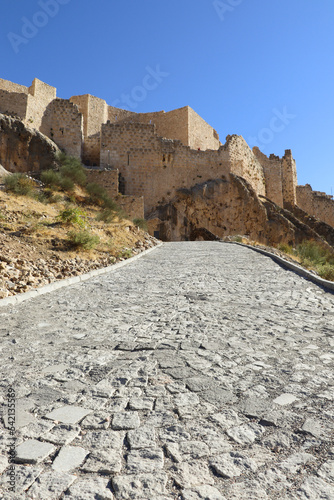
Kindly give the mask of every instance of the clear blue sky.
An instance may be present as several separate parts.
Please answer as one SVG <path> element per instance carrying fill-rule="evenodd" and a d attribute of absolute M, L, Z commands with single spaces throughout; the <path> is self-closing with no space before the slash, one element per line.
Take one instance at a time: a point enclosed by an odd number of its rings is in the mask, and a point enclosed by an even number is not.
<path fill-rule="evenodd" d="M 3 0 L 1 7 L 1 77 L 28 86 L 36 77 L 56 87 L 58 96 L 64 98 L 79 94 L 89 93 L 105 99 L 109 103 L 139 112 L 167 110 L 189 105 L 217 130 L 223 143 L 227 134 L 241 134 L 252 147 L 256 142 L 264 153 L 282 156 L 285 149 L 291 149 L 296 160 L 299 184 L 309 183 L 316 190 L 334 193 L 333 165 L 334 115 L 333 83 L 334 79 L 334 0 L 326 0 L 27 0 Z"/>

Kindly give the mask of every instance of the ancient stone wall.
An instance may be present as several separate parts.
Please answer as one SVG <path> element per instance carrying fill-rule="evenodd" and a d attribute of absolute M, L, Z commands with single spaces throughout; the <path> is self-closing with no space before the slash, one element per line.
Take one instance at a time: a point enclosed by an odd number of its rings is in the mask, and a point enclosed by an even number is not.
<path fill-rule="evenodd" d="M 265 196 L 275 203 L 283 208 L 282 168 L 282 160 L 277 156 L 271 154 L 269 158 L 264 154 L 260 151 L 258 147 L 254 147 L 253 152 L 263 169 L 265 180 L 266 193 Z"/>
<path fill-rule="evenodd" d="M 110 197 L 115 198 L 118 196 L 119 173 L 118 169 L 107 170 L 97 169 L 87 169 L 86 171 L 87 175 L 87 179 L 89 183 L 96 183 L 104 187 L 107 191 Z"/>
<path fill-rule="evenodd" d="M 67 100 L 56 98 L 46 108 L 40 128 L 42 132 L 50 138 L 62 149 L 69 155 L 81 158 L 82 148 L 82 116 L 75 104 Z"/>
<path fill-rule="evenodd" d="M 286 150 L 284 155 L 282 159 L 282 180 L 283 202 L 283 207 L 286 208 L 296 205 L 296 198 L 297 176 L 296 163 L 292 156 L 291 150 Z"/>
<path fill-rule="evenodd" d="M 162 111 L 149 113 L 142 113 L 124 112 L 130 114 L 124 115 L 114 111 L 112 116 L 108 118 L 112 122 L 116 122 L 115 118 L 117 115 L 117 121 L 124 121 L 136 123 L 143 123 L 147 124 L 154 123 L 156 126 L 157 134 L 162 137 L 181 141 L 183 145 L 191 147 L 193 149 L 200 150 L 212 149 L 217 150 L 221 145 L 217 132 L 194 111 L 188 106 L 167 112 Z"/>
<path fill-rule="evenodd" d="M 125 182 L 124 192 L 128 195 L 144 196 L 146 214 L 150 212 L 157 204 L 166 202 L 174 197 L 179 188 L 190 188 L 199 183 L 223 177 L 231 171 L 244 175 L 257 191 L 264 194 L 264 178 L 261 166 L 243 139 L 236 136 L 229 139 L 228 143 L 217 150 L 200 151 L 191 149 L 180 142 L 162 138 L 158 136 L 155 125 L 147 124 L 122 122 L 117 124 L 108 123 L 102 126 L 101 145 L 101 166 L 109 165 L 118 169 Z"/>
<path fill-rule="evenodd" d="M 301 208 L 306 212 L 334 227 L 334 202 L 333 197 L 322 192 L 313 191 L 310 185 L 306 184 L 305 186 L 297 186 L 296 194 L 297 200 L 297 206 Z"/>
<path fill-rule="evenodd" d="M 0 88 L 1 90 L 5 90 L 11 92 L 19 93 L 28 94 L 29 90 L 28 87 L 14 83 L 10 81 L 6 80 L 0 78 Z"/>
<path fill-rule="evenodd" d="M 134 112 L 129 111 L 118 108 L 116 108 L 112 106 L 108 106 L 108 120 L 113 123 L 115 123 L 122 120 L 133 117 L 135 119 L 138 114 Z"/>
<path fill-rule="evenodd" d="M 131 220 L 137 218 L 144 219 L 144 201 L 143 197 L 125 196 L 120 196 L 115 199 L 117 204 L 125 213 Z"/>
<path fill-rule="evenodd" d="M 87 93 L 86 95 L 72 96 L 69 100 L 78 107 L 79 112 L 83 115 L 83 135 L 85 139 L 88 135 L 87 130 L 88 132 L 87 126 L 88 128 L 88 106 L 89 96 Z"/>
<path fill-rule="evenodd" d="M 221 145 L 218 133 L 202 118 L 191 108 L 187 106 L 188 110 L 188 145 L 193 149 L 202 149 L 200 150 L 212 149 L 217 150 Z"/>
<path fill-rule="evenodd" d="M 262 166 L 254 154 L 245 141 L 242 136 L 233 135 L 231 136 L 227 136 L 225 145 L 222 147 L 228 152 L 228 156 L 230 163 L 230 172 L 245 179 L 252 187 L 258 195 L 265 195 L 265 178 Z"/>
<path fill-rule="evenodd" d="M 84 165 L 89 166 L 100 166 L 100 150 L 101 146 L 100 142 L 100 133 L 96 134 L 91 136 L 84 139 L 82 154 L 82 161 Z"/>
<path fill-rule="evenodd" d="M 78 105 L 78 109 L 83 115 L 83 126 L 84 138 L 89 137 L 96 134 L 100 132 L 101 126 L 102 124 L 107 122 L 108 118 L 108 107 L 105 100 L 96 97 L 88 94 L 81 96 L 74 96 L 70 98 L 71 102 Z"/>
<path fill-rule="evenodd" d="M 41 130 L 41 126 L 43 117 L 46 109 L 49 104 L 56 98 L 56 88 L 46 84 L 38 79 L 34 79 L 33 84 L 29 87 L 29 91 L 27 105 L 26 117 L 25 121 L 27 125 L 36 129 L 37 130 Z"/>
<path fill-rule="evenodd" d="M 18 93 L 12 92 L 5 90 L 0 90 L 0 113 L 15 116 L 25 121 L 27 109 L 28 94 L 24 93 Z"/>

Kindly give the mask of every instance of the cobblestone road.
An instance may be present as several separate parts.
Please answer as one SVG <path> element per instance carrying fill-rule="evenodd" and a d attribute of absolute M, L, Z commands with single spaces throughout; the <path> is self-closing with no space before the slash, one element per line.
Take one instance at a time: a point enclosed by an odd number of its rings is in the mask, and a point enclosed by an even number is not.
<path fill-rule="evenodd" d="M 0 311 L 2 395 L 4 405 L 11 387 L 16 393 L 16 437 L 15 494 L 8 492 L 10 467 L 7 459 L 12 441 L 9 430 L 12 421 L 4 411 L 0 437 L 1 499 L 144 499 L 151 500 L 330 499 L 334 498 L 333 390 L 334 332 L 334 296 L 291 272 L 282 269 L 269 258 L 237 245 L 208 242 L 166 244 L 120 270 Z"/>

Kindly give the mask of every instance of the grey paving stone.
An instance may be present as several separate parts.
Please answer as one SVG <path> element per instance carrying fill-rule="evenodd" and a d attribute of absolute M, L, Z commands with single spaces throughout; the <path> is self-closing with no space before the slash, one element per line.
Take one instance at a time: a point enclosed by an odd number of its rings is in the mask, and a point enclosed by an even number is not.
<path fill-rule="evenodd" d="M 127 412 L 123 412 L 115 413 L 113 417 L 111 427 L 116 430 L 126 430 L 138 428 L 140 425 L 140 421 L 139 417 L 138 412 L 133 411 L 129 411 Z"/>
<path fill-rule="evenodd" d="M 72 425 L 77 423 L 90 413 L 91 413 L 91 410 L 85 408 L 74 406 L 65 406 L 57 409 L 46 415 L 45 414 L 45 418 L 55 421 L 61 422 L 67 424 L 72 424 Z"/>
<path fill-rule="evenodd" d="M 106 429 L 109 427 L 111 418 L 110 413 L 102 411 L 98 412 L 95 412 L 85 417 L 81 423 L 81 427 L 83 428 L 90 429 Z"/>
<path fill-rule="evenodd" d="M 334 488 L 333 484 L 329 484 L 322 479 L 314 476 L 310 476 L 302 483 L 298 492 L 298 499 L 305 500 L 310 500 L 308 499 L 317 500 L 332 500 L 334 497 Z"/>
<path fill-rule="evenodd" d="M 232 478 L 241 476 L 242 474 L 250 471 L 254 472 L 258 469 L 256 462 L 245 455 L 240 453 L 235 452 L 225 453 L 216 457 L 209 462 L 215 471 L 216 474 L 224 478 Z"/>
<path fill-rule="evenodd" d="M 224 430 L 226 430 L 232 427 L 235 427 L 242 423 L 237 413 L 234 410 L 230 409 L 223 409 L 225 410 L 218 413 L 216 413 L 212 414 L 210 418 L 216 423 Z"/>
<path fill-rule="evenodd" d="M 34 464 L 42 461 L 50 455 L 56 451 L 56 448 L 51 444 L 32 439 L 25 441 L 16 448 L 16 452 L 15 463 L 27 463 Z"/>
<path fill-rule="evenodd" d="M 88 473 L 111 474 L 119 473 L 122 468 L 122 458 L 118 450 L 111 449 L 109 450 L 102 450 L 96 451 L 91 453 L 81 468 L 81 470 Z"/>
<path fill-rule="evenodd" d="M 226 430 L 226 434 L 232 439 L 236 442 L 243 445 L 248 444 L 252 444 L 255 440 L 260 438 L 265 430 L 259 425 L 257 424 L 244 424 L 237 427 L 232 427 Z"/>
<path fill-rule="evenodd" d="M 208 389 L 215 389 L 217 385 L 217 381 L 210 377 L 200 376 L 196 376 L 198 377 L 194 377 L 187 379 L 186 380 L 186 385 L 189 390 L 196 392 L 202 392 Z"/>
<path fill-rule="evenodd" d="M 302 427 L 301 426 L 301 431 L 312 435 L 316 437 L 320 437 L 322 434 L 322 426 L 320 421 L 318 420 L 307 418 L 309 419 L 306 419 Z"/>
<path fill-rule="evenodd" d="M 76 480 L 77 476 L 73 475 L 66 474 L 62 472 L 52 471 L 46 471 L 39 475 L 34 483 L 31 487 L 28 492 L 28 498 L 48 500 L 54 500 L 60 497 L 61 494 Z"/>
<path fill-rule="evenodd" d="M 273 400 L 273 403 L 279 405 L 283 406 L 285 405 L 289 405 L 293 403 L 299 399 L 295 396 L 296 395 L 285 393 L 281 395 Z"/>
<path fill-rule="evenodd" d="M 153 412 L 148 412 L 144 422 L 146 426 L 158 427 L 162 427 L 170 425 L 172 425 L 176 422 L 176 418 L 174 414 L 170 411 L 151 411 Z"/>
<path fill-rule="evenodd" d="M 318 471 L 318 475 L 329 483 L 334 485 L 334 460 L 330 460 L 330 461 L 325 462 Z"/>
<path fill-rule="evenodd" d="M 199 399 L 197 395 L 192 393 L 180 393 L 174 397 L 174 402 L 177 407 L 198 405 L 197 404 L 199 403 Z"/>
<path fill-rule="evenodd" d="M 160 438 L 163 443 L 170 442 L 179 442 L 184 440 L 188 440 L 190 439 L 190 435 L 183 426 L 177 425 L 173 425 L 160 430 L 159 435 Z"/>
<path fill-rule="evenodd" d="M 79 435 L 80 431 L 80 427 L 64 424 L 60 424 L 52 427 L 51 430 L 41 434 L 41 438 L 45 441 L 47 441 L 57 445 L 65 445 L 69 444 Z"/>
<path fill-rule="evenodd" d="M 225 494 L 229 500 L 239 500 L 243 499 L 252 500 L 266 500 L 271 498 L 267 494 L 264 488 L 262 488 L 258 481 L 248 481 L 247 483 L 243 482 L 236 484 L 229 488 L 229 490 Z"/>
<path fill-rule="evenodd" d="M 237 400 L 237 398 L 231 391 L 217 387 L 219 388 L 209 389 L 203 392 L 198 393 L 201 398 L 210 403 L 218 406 L 222 405 L 235 403 Z"/>
<path fill-rule="evenodd" d="M 83 447 L 93 451 L 98 450 L 103 450 L 107 449 L 120 450 L 122 447 L 125 436 L 125 432 L 119 432 L 108 429 L 107 430 L 91 431 L 92 430 L 85 431 L 80 442 Z"/>
<path fill-rule="evenodd" d="M 296 473 L 303 465 L 316 460 L 315 458 L 312 454 L 299 452 L 289 456 L 289 457 L 280 464 L 280 467 L 290 472 L 291 473 Z"/>
<path fill-rule="evenodd" d="M 100 477 L 93 478 L 89 477 L 90 478 L 78 478 L 68 489 L 64 498 L 67 500 L 90 500 L 94 499 L 103 500 L 112 500 L 115 498 L 112 493 L 109 487 L 109 479 L 107 479 Z"/>
<path fill-rule="evenodd" d="M 226 497 L 223 496 L 218 489 L 212 486 L 208 485 L 204 485 L 189 489 L 184 489 L 182 492 L 182 500 L 226 500 Z"/>
<path fill-rule="evenodd" d="M 132 450 L 127 457 L 127 472 L 130 474 L 151 473 L 158 470 L 163 468 L 164 462 L 164 457 L 163 453 L 160 449 L 152 448 L 146 448 L 144 449 Z"/>
<path fill-rule="evenodd" d="M 116 476 L 112 478 L 112 484 L 115 491 L 116 498 L 122 500 L 134 500 L 144 498 L 149 499 L 159 497 L 157 496 L 163 494 L 167 491 L 165 489 L 168 477 L 164 472 L 156 472 L 153 474 L 147 474 L 125 475 Z"/>
<path fill-rule="evenodd" d="M 90 452 L 80 447 L 72 446 L 63 446 L 60 450 L 52 465 L 53 469 L 59 472 L 68 472 L 80 466 Z"/>
<path fill-rule="evenodd" d="M 38 476 L 42 473 L 43 469 L 42 467 L 28 467 L 24 465 L 14 465 L 15 469 L 15 492 L 20 499 L 19 495 L 23 495 L 26 490 L 33 484 Z M 4 490 L 4 491 L 8 491 L 8 478 L 5 473 L 0 478 L 0 483 Z M 13 496 L 11 493 L 11 497 Z"/>
<path fill-rule="evenodd" d="M 6 469 L 9 464 L 7 456 L 3 455 L 0 455 L 0 475 Z"/>
<path fill-rule="evenodd" d="M 210 473 L 209 469 L 206 463 L 202 462 L 193 461 L 191 462 L 185 462 L 175 466 L 172 471 L 172 475 L 175 481 L 179 487 L 187 489 L 195 487 L 201 485 L 214 485 L 214 480 Z"/>
<path fill-rule="evenodd" d="M 131 398 L 129 402 L 129 408 L 132 410 L 152 410 L 154 405 L 154 398 L 150 398 L 146 397 L 148 398 Z"/>
<path fill-rule="evenodd" d="M 28 438 L 54 444 L 57 450 L 44 459 L 43 474 L 52 471 L 52 461 L 62 445 L 86 449 L 89 454 L 73 471 L 77 482 L 101 478 L 119 483 L 121 493 L 111 488 L 105 494 L 141 500 L 176 500 L 182 493 L 174 481 L 175 473 L 188 495 L 215 497 L 214 487 L 229 500 L 260 498 L 295 500 L 331 496 L 332 476 L 334 416 L 332 386 L 332 366 L 334 302 L 333 295 L 281 268 L 271 260 L 246 248 L 215 242 L 168 243 L 148 256 L 119 270 L 0 311 L 0 332 L 3 350 L 0 405 L 9 384 L 15 385 L 18 410 L 33 417 L 34 421 L 17 429 L 17 446 Z M 89 410 L 73 424 L 57 423 L 44 416 L 65 407 Z M 147 474 L 129 474 L 126 460 L 129 455 L 135 470 L 160 464 L 165 454 L 164 467 Z M 35 480 L 27 473 L 35 467 L 15 465 L 28 488 Z M 9 441 L 5 426 L 0 432 L 0 454 L 6 457 Z M 124 416 L 138 412 L 138 426 L 132 429 L 125 425 Z M 141 457 L 142 450 L 156 450 L 160 458 Z M 112 429 L 104 416 L 117 423 L 117 413 L 123 430 Z M 88 483 L 82 483 L 81 494 L 85 499 L 90 491 Z M 1 488 L 8 469 L 4 461 L 0 478 Z M 3 324 L 17 342 L 8 342 Z M 29 500 L 29 491 L 19 491 L 18 497 Z M 70 496 L 68 490 L 53 498 Z M 122 350 L 114 348 L 125 341 Z"/>
<path fill-rule="evenodd" d="M 154 428 L 147 426 L 143 426 L 136 429 L 137 430 L 132 430 L 127 432 L 127 439 L 131 449 L 150 448 L 156 446 L 156 433 Z"/>

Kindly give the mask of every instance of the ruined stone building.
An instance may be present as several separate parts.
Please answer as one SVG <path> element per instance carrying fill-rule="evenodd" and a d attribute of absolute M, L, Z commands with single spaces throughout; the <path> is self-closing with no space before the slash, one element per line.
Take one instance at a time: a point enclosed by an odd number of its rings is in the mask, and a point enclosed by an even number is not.
<path fill-rule="evenodd" d="M 261 225 L 266 217 L 261 206 L 268 200 L 284 209 L 298 207 L 309 214 L 334 227 L 334 202 L 332 197 L 324 193 L 314 192 L 309 185 L 297 186 L 296 164 L 289 149 L 282 158 L 274 155 L 266 156 L 256 146 L 252 151 L 241 136 L 234 135 L 226 137 L 226 143 L 222 144 L 216 131 L 188 106 L 168 112 L 136 113 L 109 106 L 104 100 L 88 94 L 62 99 L 57 97 L 55 88 L 35 78 L 30 88 L 0 79 L 0 113 L 20 119 L 27 129 L 35 129 L 68 154 L 81 158 L 83 163 L 88 169 L 89 178 L 103 184 L 115 198 L 123 194 L 123 202 L 133 216 L 144 216 L 149 222 L 150 231 L 165 239 L 187 239 L 201 227 L 220 237 L 229 234 L 257 234 L 261 240 Z M 32 145 L 16 147 L 16 151 L 11 151 L 4 127 L 0 131 L 0 163 L 9 171 L 35 171 L 39 168 L 33 160 Z"/>

